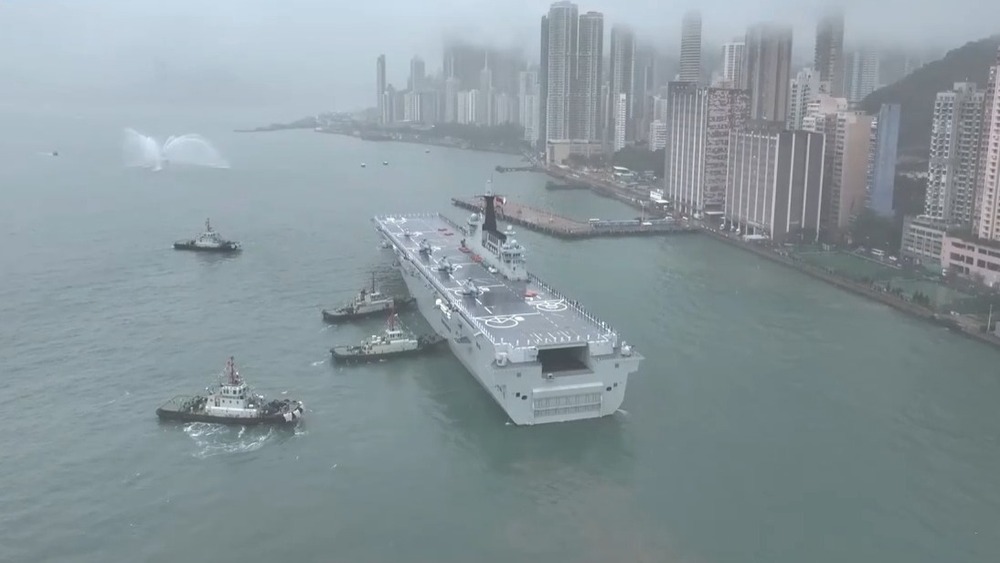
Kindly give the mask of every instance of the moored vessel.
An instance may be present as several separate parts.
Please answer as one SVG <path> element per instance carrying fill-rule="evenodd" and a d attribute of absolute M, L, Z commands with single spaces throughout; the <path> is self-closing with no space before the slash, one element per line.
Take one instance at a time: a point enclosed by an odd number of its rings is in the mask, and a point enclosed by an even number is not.
<path fill-rule="evenodd" d="M 304 413 L 303 403 L 297 400 L 283 399 L 267 400 L 263 394 L 256 393 L 245 381 L 235 368 L 234 359 L 230 357 L 217 385 L 209 388 L 207 395 L 177 396 L 155 410 L 159 419 L 187 422 L 200 422 L 247 425 L 266 424 L 285 424 L 294 423 L 301 419 Z"/>
<path fill-rule="evenodd" d="M 376 288 L 374 272 L 370 288 L 362 288 L 352 301 L 346 305 L 332 310 L 321 310 L 324 320 L 331 322 L 356 319 L 386 312 L 394 309 L 398 310 L 413 303 L 414 298 L 401 298 L 385 295 Z"/>
<path fill-rule="evenodd" d="M 365 339 L 358 345 L 334 346 L 331 350 L 331 354 L 336 361 L 345 363 L 374 361 L 408 355 L 413 355 L 425 351 L 436 344 L 442 342 L 442 338 L 435 334 L 424 336 L 417 336 L 405 328 L 399 320 L 397 315 L 394 311 L 388 319 L 386 327 L 382 333 L 373 335 Z"/>
<path fill-rule="evenodd" d="M 237 252 L 241 250 L 241 246 L 239 242 L 226 240 L 221 237 L 217 232 L 212 229 L 209 218 L 205 220 L 205 231 L 196 238 L 187 240 L 178 241 L 173 244 L 173 249 L 213 252 Z"/>

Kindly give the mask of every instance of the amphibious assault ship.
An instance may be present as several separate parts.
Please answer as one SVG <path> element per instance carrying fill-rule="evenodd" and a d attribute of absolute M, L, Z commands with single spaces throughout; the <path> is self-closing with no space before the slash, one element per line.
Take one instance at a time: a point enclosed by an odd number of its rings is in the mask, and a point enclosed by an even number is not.
<path fill-rule="evenodd" d="M 516 424 L 527 425 L 593 418 L 613 414 L 623 402 L 628 375 L 637 371 L 642 358 L 610 326 L 527 271 L 524 247 L 515 239 L 511 226 L 502 232 L 497 226 L 496 206 L 505 200 L 489 192 L 483 198 L 482 213 L 473 213 L 462 227 L 441 214 L 384 215 L 373 218 L 377 229 L 393 247 L 404 280 L 421 313 L 473 376 Z"/>

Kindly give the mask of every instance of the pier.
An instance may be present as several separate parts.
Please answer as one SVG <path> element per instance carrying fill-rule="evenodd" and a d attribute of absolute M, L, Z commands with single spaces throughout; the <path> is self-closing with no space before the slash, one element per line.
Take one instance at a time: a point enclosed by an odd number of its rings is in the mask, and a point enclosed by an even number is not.
<path fill-rule="evenodd" d="M 544 171 L 538 167 L 533 165 L 512 167 L 508 167 L 497 165 L 494 170 L 499 173 L 516 172 L 537 172 Z"/>
<path fill-rule="evenodd" d="M 603 237 L 644 236 L 689 233 L 694 233 L 698 231 L 696 227 L 669 219 L 652 219 L 643 221 L 639 219 L 623 220 L 601 220 L 581 221 L 508 200 L 502 205 L 497 205 L 497 215 L 500 220 L 538 232 L 559 238 L 576 239 Z M 452 198 L 453 205 L 472 211 L 483 212 L 480 198 Z"/>

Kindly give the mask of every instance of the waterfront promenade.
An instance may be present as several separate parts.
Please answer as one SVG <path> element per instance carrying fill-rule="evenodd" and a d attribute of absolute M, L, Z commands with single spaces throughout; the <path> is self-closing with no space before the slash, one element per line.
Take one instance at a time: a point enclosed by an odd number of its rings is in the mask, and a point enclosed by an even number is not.
<path fill-rule="evenodd" d="M 643 236 L 694 233 L 698 231 L 698 227 L 670 219 L 654 219 L 642 222 L 638 219 L 628 220 L 599 220 L 583 221 L 566 217 L 516 202 L 508 200 L 503 205 L 497 205 L 498 218 L 509 223 L 552 236 L 567 239 L 576 239 L 602 237 Z M 482 204 L 479 198 L 452 198 L 453 205 L 467 210 L 482 211 Z"/>

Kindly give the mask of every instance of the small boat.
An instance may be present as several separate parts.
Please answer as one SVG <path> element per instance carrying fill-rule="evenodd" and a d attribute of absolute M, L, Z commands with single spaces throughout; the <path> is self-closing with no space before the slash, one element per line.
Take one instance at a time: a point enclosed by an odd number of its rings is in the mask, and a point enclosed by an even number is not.
<path fill-rule="evenodd" d="M 256 393 L 245 381 L 235 368 L 234 359 L 230 357 L 217 385 L 209 388 L 207 395 L 181 396 L 175 397 L 157 409 L 156 414 L 162 420 L 248 425 L 265 424 L 287 424 L 297 422 L 305 414 L 302 401 L 286 399 L 268 401 L 264 395 Z"/>
<path fill-rule="evenodd" d="M 321 310 L 324 320 L 331 322 L 361 318 L 395 309 L 399 309 L 414 303 L 415 299 L 411 297 L 403 299 L 382 294 L 375 286 L 375 277 L 373 272 L 371 288 L 363 288 L 350 303 L 334 310 Z"/>
<path fill-rule="evenodd" d="M 349 363 L 376 361 L 406 355 L 411 355 L 422 352 L 444 340 L 436 334 L 425 336 L 416 336 L 404 328 L 399 321 L 397 313 L 393 312 L 389 317 L 386 327 L 382 334 L 373 335 L 365 339 L 359 345 L 337 346 L 331 348 L 332 357 L 336 362 Z"/>
<path fill-rule="evenodd" d="M 425 149 L 425 153 L 429 153 L 430 151 L 430 149 Z"/>
<path fill-rule="evenodd" d="M 366 163 L 362 162 L 364 163 L 361 163 L 361 167 L 364 168 L 366 167 Z"/>
<path fill-rule="evenodd" d="M 196 238 L 188 240 L 178 241 L 173 244 L 173 248 L 179 250 L 187 250 L 213 252 L 236 252 L 241 250 L 240 242 L 224 240 L 218 233 L 212 230 L 209 219 L 206 219 L 204 232 Z"/>
<path fill-rule="evenodd" d="M 389 165 L 388 164 L 388 161 L 384 161 L 381 163 L 385 166 Z"/>

